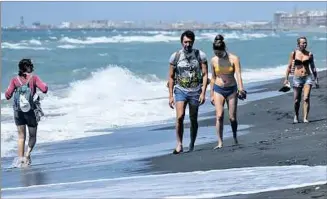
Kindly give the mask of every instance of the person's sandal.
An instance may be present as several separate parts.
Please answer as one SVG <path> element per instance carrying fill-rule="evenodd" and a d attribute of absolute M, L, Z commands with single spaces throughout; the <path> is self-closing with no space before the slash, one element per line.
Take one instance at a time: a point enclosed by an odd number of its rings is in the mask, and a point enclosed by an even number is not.
<path fill-rule="evenodd" d="M 174 148 L 173 154 L 179 154 L 183 152 L 183 148 L 182 145 L 180 151 L 178 151 L 175 149 Z"/>

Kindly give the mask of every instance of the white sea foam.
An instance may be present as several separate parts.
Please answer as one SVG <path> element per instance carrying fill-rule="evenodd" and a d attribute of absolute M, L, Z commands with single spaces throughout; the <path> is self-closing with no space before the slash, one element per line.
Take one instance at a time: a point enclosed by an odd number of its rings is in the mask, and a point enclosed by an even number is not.
<path fill-rule="evenodd" d="M 63 37 L 59 41 L 63 43 L 78 44 L 85 44 L 85 45 L 105 43 L 123 43 L 140 42 L 144 43 L 165 42 L 176 42 L 180 41 L 180 36 L 174 33 L 164 32 L 151 32 L 153 33 L 157 33 L 159 34 L 147 35 L 119 35 L 108 37 L 108 36 L 79 38 Z M 275 34 L 251 33 L 245 33 L 234 32 L 230 33 L 223 34 L 226 39 L 245 40 L 256 39 L 268 37 L 275 37 L 279 36 Z M 213 40 L 217 33 L 201 33 L 197 36 L 197 40 Z M 148 33 L 150 32 L 145 32 Z"/>
<path fill-rule="evenodd" d="M 1 93 L 1 100 L 5 99 L 5 94 L 3 93 Z"/>
<path fill-rule="evenodd" d="M 268 67 L 252 69 L 243 69 L 242 76 L 243 81 L 246 83 L 270 80 L 284 77 L 286 71 L 287 65 L 279 65 L 281 66 L 273 67 Z M 325 70 L 326 69 L 321 66 L 317 67 L 317 71 Z"/>
<path fill-rule="evenodd" d="M 318 185 L 326 183 L 326 166 L 317 166 L 311 167 L 307 166 L 295 165 L 293 166 L 257 167 L 228 169 L 222 170 L 199 171 L 191 172 L 153 175 L 139 176 L 110 179 L 102 179 L 71 182 L 43 185 L 38 185 L 26 187 L 2 188 L 2 195 L 6 198 L 17 198 L 22 195 L 26 198 L 107 198 L 108 196 L 116 198 L 207 198 L 227 196 L 231 196 L 239 194 L 247 194 L 286 189 L 302 187 L 312 185 Z"/>
<path fill-rule="evenodd" d="M 313 40 L 322 41 L 327 41 L 327 38 L 325 37 L 319 37 L 315 36 L 313 39 Z"/>
<path fill-rule="evenodd" d="M 1 44 L 1 48 L 4 49 L 13 49 L 18 50 L 22 49 L 39 50 L 51 50 L 50 48 L 44 47 L 40 47 L 28 45 L 27 43 L 14 43 L 4 42 Z M 34 45 L 39 45 L 35 43 L 34 43 Z"/>
<path fill-rule="evenodd" d="M 124 36 L 120 35 L 109 37 L 101 36 L 103 37 L 88 37 L 81 39 L 82 38 L 75 39 L 77 38 L 64 37 L 59 40 L 64 43 L 81 44 L 88 44 L 109 43 L 123 43 L 140 42 L 147 43 L 160 42 L 164 42 L 179 41 L 179 37 L 168 36 L 160 34 L 159 35 L 149 36 Z"/>
<path fill-rule="evenodd" d="M 84 46 L 80 46 L 74 45 L 64 44 L 66 45 L 60 45 L 56 46 L 59 48 L 66 49 L 73 49 L 80 48 L 84 48 Z"/>
<path fill-rule="evenodd" d="M 92 129 L 111 128 L 129 125 L 140 125 L 149 124 L 155 121 L 160 121 L 175 117 L 174 111 L 168 107 L 167 100 L 167 89 L 164 82 L 152 77 L 143 79 L 130 72 L 129 70 L 116 66 L 111 66 L 96 71 L 87 79 L 71 83 L 70 87 L 60 96 L 65 95 L 65 97 L 59 97 L 50 91 L 42 102 L 42 106 L 45 112 L 48 116 L 41 121 L 38 129 L 39 133 L 38 142 L 47 142 L 77 138 L 108 133 L 111 132 L 90 132 Z M 11 156 L 15 150 L 17 135 L 13 121 L 3 121 L 1 127 L 2 136 L 1 143 L 1 156 Z M 9 117 L 14 116 L 10 105 L 1 108 L 2 116 Z"/>
<path fill-rule="evenodd" d="M 102 56 L 108 56 L 108 53 L 100 53 L 97 55 Z"/>
<path fill-rule="evenodd" d="M 33 45 L 42 45 L 42 42 L 40 40 L 32 39 L 27 42 Z"/>
<path fill-rule="evenodd" d="M 226 40 L 247 40 L 264 38 L 269 37 L 278 37 L 278 35 L 273 33 L 269 34 L 259 33 L 248 33 L 234 32 L 230 32 L 232 33 L 228 33 L 222 34 Z M 199 39 L 207 39 L 211 41 L 216 37 L 217 33 L 202 33 L 199 35 Z"/>

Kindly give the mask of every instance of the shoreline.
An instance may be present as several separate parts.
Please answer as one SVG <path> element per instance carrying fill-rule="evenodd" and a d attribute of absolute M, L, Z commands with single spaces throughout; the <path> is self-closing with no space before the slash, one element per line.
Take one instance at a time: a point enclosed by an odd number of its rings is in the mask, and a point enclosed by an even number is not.
<path fill-rule="evenodd" d="M 310 199 L 308 198 L 317 199 L 324 199 L 327 195 L 327 184 L 321 184 L 323 185 L 318 185 L 306 186 L 298 188 L 290 189 L 285 189 L 274 191 L 270 191 L 244 195 L 236 195 L 223 197 L 219 197 L 219 199 L 260 199 L 264 198 L 275 199 Z"/>

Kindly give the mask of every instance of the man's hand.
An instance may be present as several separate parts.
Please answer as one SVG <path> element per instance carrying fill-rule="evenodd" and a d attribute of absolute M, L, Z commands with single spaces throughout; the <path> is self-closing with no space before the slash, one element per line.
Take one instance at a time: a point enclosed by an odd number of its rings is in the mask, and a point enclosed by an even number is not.
<path fill-rule="evenodd" d="M 174 97 L 172 96 L 171 96 L 169 98 L 169 104 L 170 108 L 174 109 L 174 103 L 175 105 L 174 101 Z"/>
<path fill-rule="evenodd" d="M 199 99 L 199 101 L 200 105 L 204 104 L 205 100 L 205 94 L 203 93 L 201 93 Z"/>

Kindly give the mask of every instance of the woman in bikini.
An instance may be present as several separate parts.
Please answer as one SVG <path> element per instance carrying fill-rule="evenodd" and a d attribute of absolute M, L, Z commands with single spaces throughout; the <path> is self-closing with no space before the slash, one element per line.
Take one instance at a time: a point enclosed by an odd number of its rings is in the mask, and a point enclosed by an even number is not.
<path fill-rule="evenodd" d="M 236 115 L 238 98 L 243 99 L 246 97 L 246 92 L 244 91 L 243 84 L 241 76 L 241 68 L 239 58 L 235 55 L 226 51 L 226 46 L 222 35 L 217 35 L 214 40 L 213 44 L 213 48 L 215 55 L 211 60 L 212 76 L 210 84 L 211 88 L 211 103 L 215 105 L 216 113 L 216 125 L 218 137 L 218 145 L 213 149 L 221 148 L 223 145 L 223 129 L 224 109 L 224 105 L 226 101 L 229 113 L 229 118 L 231 123 L 231 127 L 233 132 L 234 144 L 238 144 L 237 135 L 237 127 L 238 125 Z M 236 78 L 235 80 L 234 74 L 236 74 Z"/>
<path fill-rule="evenodd" d="M 291 52 L 285 78 L 284 85 L 289 84 L 288 78 L 290 73 L 294 73 L 293 80 L 294 102 L 294 111 L 295 109 L 294 123 L 299 123 L 299 110 L 301 101 L 302 91 L 303 93 L 303 123 L 308 123 L 309 122 L 308 118 L 308 114 L 310 109 L 310 94 L 313 82 L 315 82 L 317 88 L 319 87 L 317 73 L 316 68 L 314 62 L 313 54 L 309 51 L 306 50 L 307 45 L 307 41 L 306 37 L 301 37 L 297 39 L 297 44 L 298 48 L 293 52 Z M 294 72 L 292 71 L 292 67 L 294 67 Z M 310 69 L 309 67 L 310 64 Z M 311 67 L 311 72 L 310 70 Z"/>

